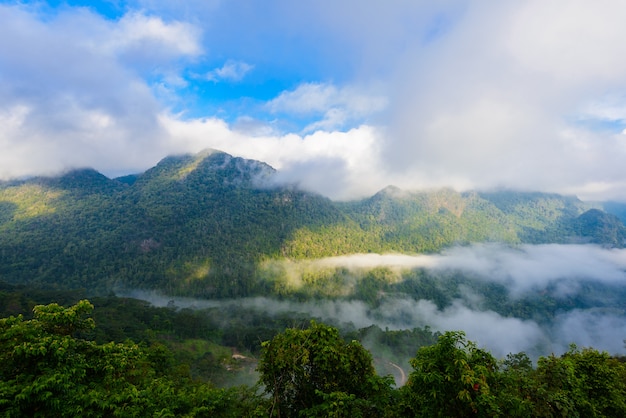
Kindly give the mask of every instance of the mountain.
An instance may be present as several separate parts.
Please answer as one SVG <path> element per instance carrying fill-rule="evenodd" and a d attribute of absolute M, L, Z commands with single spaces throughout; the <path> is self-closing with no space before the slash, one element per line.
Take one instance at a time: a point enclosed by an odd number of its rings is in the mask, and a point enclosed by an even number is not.
<path fill-rule="evenodd" d="M 269 187 L 268 180 L 274 170 L 262 163 L 233 157 L 221 152 L 207 152 L 200 155 L 168 157 L 130 183 L 113 180 L 105 188 L 101 177 L 82 170 L 51 179 L 37 179 L 5 184 L 0 188 L 0 276 L 4 281 L 76 287 L 105 291 L 116 286 L 158 288 L 174 293 L 181 292 L 220 297 L 248 294 L 254 290 L 255 265 L 262 256 L 279 256 L 282 245 L 296 229 L 338 222 L 343 216 L 331 201 L 323 197 L 290 188 Z M 91 175 L 93 182 L 86 181 Z"/>
<path fill-rule="evenodd" d="M 619 218 L 572 197 L 538 193 L 522 193 L 510 191 L 461 193 L 447 189 L 424 192 L 411 192 L 389 187 L 369 198 L 351 202 L 334 202 L 322 196 L 289 186 L 273 184 L 274 169 L 265 163 L 235 157 L 219 151 L 209 150 L 198 154 L 167 157 L 152 168 L 140 174 L 112 180 L 91 169 L 74 170 L 58 177 L 0 183 L 0 280 L 69 288 L 83 288 L 102 293 L 117 288 L 159 289 L 171 294 L 183 294 L 207 297 L 230 297 L 266 293 L 272 289 L 258 270 L 259 264 L 272 259 L 305 259 L 356 253 L 400 252 L 405 253 L 434 252 L 446 247 L 474 242 L 538 243 L 549 242 L 587 242 L 620 247 L 626 243 L 626 229 Z"/>
<path fill-rule="evenodd" d="M 622 223 L 626 223 L 626 203 L 609 201 L 610 202 L 605 202 L 600 204 L 601 208 L 608 213 L 609 213 L 618 217 Z"/>
<path fill-rule="evenodd" d="M 624 245 L 626 241 L 626 235 L 623 222 L 618 217 L 612 214 L 604 212 L 598 209 L 591 209 L 572 221 L 572 227 L 578 236 L 584 237 L 589 242 L 597 244 L 601 244 L 619 247 Z"/>

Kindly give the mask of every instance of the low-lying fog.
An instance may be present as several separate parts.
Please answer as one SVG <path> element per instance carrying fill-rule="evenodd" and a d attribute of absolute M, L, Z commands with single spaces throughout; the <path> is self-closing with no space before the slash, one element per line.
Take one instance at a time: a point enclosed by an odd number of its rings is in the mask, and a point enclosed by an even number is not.
<path fill-rule="evenodd" d="M 133 291 L 124 295 L 147 300 L 158 306 L 165 306 L 173 300 L 176 306 L 204 308 L 230 304 L 240 304 L 247 308 L 255 307 L 268 313 L 289 312 L 303 312 L 315 317 L 352 324 L 359 328 L 375 324 L 384 329 L 409 329 L 426 326 L 438 331 L 463 330 L 471 340 L 488 349 L 497 357 L 504 357 L 507 353 L 524 351 L 533 357 L 566 351 L 572 342 L 584 348 L 589 346 L 615 354 L 626 354 L 624 343 L 626 336 L 626 301 L 617 297 L 608 304 L 601 300 L 596 303 L 586 301 L 585 308 L 563 306 L 548 320 L 523 319 L 504 316 L 492 310 L 481 309 L 481 295 L 469 287 L 463 289 L 463 295 L 441 310 L 430 300 L 415 300 L 407 296 L 397 295 L 385 297 L 375 309 L 361 301 L 333 300 L 314 301 L 301 303 L 260 297 L 223 301 L 174 298 L 149 292 Z M 514 247 L 492 244 L 478 244 L 470 246 L 456 247 L 435 255 L 377 255 L 373 254 L 344 256 L 306 262 L 313 265 L 342 267 L 352 270 L 381 267 L 403 270 L 419 268 L 443 280 L 457 274 L 471 277 L 475 280 L 498 283 L 507 286 L 509 300 L 529 300 L 548 293 L 556 298 L 584 298 L 586 290 L 595 284 L 620 291 L 626 289 L 626 250 L 604 248 L 592 245 L 523 245 Z"/>

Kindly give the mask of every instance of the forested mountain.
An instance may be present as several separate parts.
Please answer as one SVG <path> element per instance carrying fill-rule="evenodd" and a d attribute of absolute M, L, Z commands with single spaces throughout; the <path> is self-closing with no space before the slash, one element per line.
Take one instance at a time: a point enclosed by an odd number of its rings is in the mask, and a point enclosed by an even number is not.
<path fill-rule="evenodd" d="M 0 183 L 0 318 L 0 411 L 7 416 L 37 415 L 42 410 L 58 416 L 95 415 L 230 416 L 432 416 L 438 412 L 451 416 L 623 416 L 626 388 L 624 358 L 593 350 L 571 347 L 560 356 L 545 356 L 571 337 L 593 328 L 595 341 L 603 344 L 603 334 L 622 335 L 626 295 L 622 265 L 597 262 L 620 254 L 603 248 L 625 247 L 624 205 L 583 202 L 574 197 L 515 191 L 406 191 L 390 186 L 366 199 L 337 203 L 322 196 L 275 182 L 275 170 L 264 163 L 237 158 L 217 151 L 169 157 L 144 173 L 111 179 L 89 168 L 54 177 Z M 445 269 L 421 264 L 348 265 L 355 260 L 400 256 L 423 254 L 406 259 L 434 262 L 448 256 Z M 522 351 L 499 360 L 481 347 L 490 327 L 497 331 L 496 348 L 528 348 L 536 364 Z M 161 306 L 111 294 L 131 295 L 138 288 L 137 297 L 151 297 L 147 289 L 168 295 Z M 480 347 L 453 330 L 467 326 L 483 341 Z M 241 379 L 260 385 L 227 388 Z M 598 245 L 528 245 L 524 244 L 594 244 Z M 199 305 L 175 305 L 190 300 Z M 355 257 L 330 257 L 371 253 Z M 546 270 L 538 280 L 536 270 Z"/>
<path fill-rule="evenodd" d="M 189 294 L 206 297 L 225 297 L 265 294 L 273 289 L 259 272 L 259 264 L 276 259 L 307 259 L 356 253 L 413 253 L 434 252 L 450 246 L 478 242 L 535 243 L 592 243 L 620 247 L 626 243 L 626 228 L 618 217 L 603 211 L 601 205 L 584 203 L 576 198 L 549 194 L 505 191 L 461 193 L 447 189 L 424 192 L 411 192 L 389 187 L 369 198 L 350 202 L 334 202 L 322 196 L 273 182 L 274 169 L 262 162 L 247 160 L 216 151 L 207 151 L 199 154 L 169 157 L 140 175 L 111 179 L 91 169 L 76 170 L 59 177 L 7 182 L 0 184 L 0 279 L 14 283 L 46 284 L 66 288 L 86 288 L 96 292 L 106 292 L 114 288 L 142 288 L 159 289 L 171 294 Z"/>

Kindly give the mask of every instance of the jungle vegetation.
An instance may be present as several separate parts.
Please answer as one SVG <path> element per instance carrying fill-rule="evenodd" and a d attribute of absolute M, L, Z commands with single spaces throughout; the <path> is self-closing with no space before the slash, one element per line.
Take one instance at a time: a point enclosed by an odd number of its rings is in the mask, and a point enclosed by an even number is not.
<path fill-rule="evenodd" d="M 223 388 L 194 377 L 189 369 L 174 361 L 174 352 L 162 343 L 139 344 L 131 340 L 100 343 L 93 338 L 98 327 L 92 316 L 94 305 L 85 299 L 67 308 L 54 303 L 34 306 L 30 320 L 19 314 L 0 319 L 0 412 L 7 417 L 40 416 L 128 416 L 319 417 L 530 417 L 616 417 L 626 415 L 626 369 L 621 359 L 593 349 L 572 347 L 564 355 L 540 357 L 535 366 L 523 352 L 498 359 L 466 338 L 462 332 L 451 331 L 440 334 L 434 343 L 416 348 L 406 384 L 397 388 L 390 376 L 378 375 L 371 354 L 359 341 L 344 339 L 337 328 L 314 321 L 305 326 L 287 328 L 260 344 L 257 384 Z"/>
<path fill-rule="evenodd" d="M 507 285 L 451 270 L 436 272 L 420 267 L 355 269 L 316 263 L 324 257 L 371 253 L 429 254 L 474 243 L 537 244 L 593 244 L 613 249 L 625 247 L 624 204 L 583 202 L 574 197 L 542 193 L 505 191 L 406 191 L 390 186 L 371 197 L 352 202 L 335 202 L 292 185 L 276 185 L 272 167 L 214 151 L 168 158 L 144 173 L 112 180 L 92 169 L 75 170 L 59 176 L 0 183 L 0 341 L 0 416 L 377 416 L 538 416 L 626 416 L 624 404 L 626 377 L 622 358 L 587 347 L 571 347 L 566 353 L 531 358 L 524 352 L 498 359 L 457 330 L 436 332 L 427 327 L 381 328 L 375 325 L 359 328 L 353 324 L 293 311 L 266 311 L 245 303 L 261 296 L 269 301 L 359 303 L 370 312 L 395 301 L 430 301 L 441 311 L 460 301 L 481 310 L 546 325 L 564 313 L 591 308 L 624 316 L 626 289 L 617 282 L 577 279 L 570 290 L 567 278 L 545 289 L 533 289 L 512 299 Z M 203 307 L 156 306 L 128 296 L 137 290 L 152 290 L 167 296 L 189 296 L 217 303 Z"/>
<path fill-rule="evenodd" d="M 433 253 L 449 247 L 478 242 L 521 243 L 589 243 L 622 248 L 626 242 L 626 228 L 618 216 L 624 213 L 620 205 L 585 203 L 574 197 L 540 193 L 506 191 L 461 193 L 447 189 L 417 192 L 404 191 L 391 186 L 368 198 L 350 202 L 336 202 L 293 186 L 274 184 L 274 170 L 262 162 L 245 160 L 214 150 L 194 155 L 168 157 L 144 173 L 112 180 L 92 169 L 75 170 L 60 176 L 0 183 L 0 279 L 10 283 L 43 285 L 77 289 L 88 288 L 94 293 L 104 294 L 122 288 L 157 289 L 167 294 L 211 298 L 227 298 L 278 293 L 261 267 L 277 260 L 304 260 L 359 253 Z"/>

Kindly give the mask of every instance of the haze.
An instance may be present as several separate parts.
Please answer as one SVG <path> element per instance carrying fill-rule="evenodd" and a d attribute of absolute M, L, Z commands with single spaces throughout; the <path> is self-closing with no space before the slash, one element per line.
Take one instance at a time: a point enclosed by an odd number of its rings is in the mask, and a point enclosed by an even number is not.
<path fill-rule="evenodd" d="M 358 300 L 327 300 L 304 302 L 287 301 L 264 298 L 248 298 L 230 301 L 201 300 L 186 298 L 176 298 L 145 291 L 125 291 L 124 295 L 147 300 L 158 306 L 165 306 L 173 300 L 178 307 L 208 308 L 228 304 L 237 304 L 246 308 L 255 308 L 268 313 L 302 312 L 333 323 L 352 324 L 360 329 L 375 324 L 384 329 L 410 329 L 428 326 L 437 331 L 463 330 L 469 338 L 501 358 L 510 353 L 526 352 L 534 358 L 552 353 L 561 354 L 573 343 L 581 347 L 589 347 L 621 355 L 625 355 L 626 322 L 624 318 L 623 301 L 619 299 L 626 286 L 626 249 L 607 249 L 592 245 L 525 245 L 514 247 L 491 244 L 476 244 L 471 246 L 455 247 L 436 255 L 383 255 L 369 254 L 337 257 L 296 263 L 286 261 L 293 276 L 319 266 L 342 267 L 353 270 L 386 267 L 398 271 L 422 267 L 431 274 L 440 274 L 440 282 L 456 275 L 465 275 L 482 281 L 506 284 L 509 299 L 516 300 L 525 298 L 525 303 L 547 293 L 561 301 L 570 296 L 579 301 L 587 299 L 584 308 L 572 308 L 561 302 L 562 306 L 553 318 L 522 319 L 512 316 L 504 316 L 482 306 L 482 296 L 468 287 L 464 288 L 463 295 L 441 310 L 430 300 L 415 300 L 406 296 L 396 295 L 385 298 L 379 306 L 372 307 Z M 589 293 L 589 285 L 607 285 L 616 290 L 613 300 L 594 301 Z"/>

